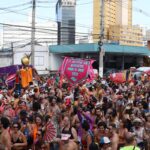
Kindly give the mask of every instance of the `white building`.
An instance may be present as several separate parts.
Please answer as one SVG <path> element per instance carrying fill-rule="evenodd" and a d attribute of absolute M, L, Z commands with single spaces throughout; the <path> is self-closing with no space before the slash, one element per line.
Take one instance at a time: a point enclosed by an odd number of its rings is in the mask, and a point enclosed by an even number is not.
<path fill-rule="evenodd" d="M 49 57 L 49 50 L 48 46 L 36 45 L 35 46 L 35 60 L 34 58 L 35 63 L 34 61 L 35 66 L 34 66 L 38 72 L 40 74 L 44 74 L 48 73 L 48 70 L 50 70 Z M 13 64 L 16 65 L 21 64 L 21 59 L 24 55 L 25 57 L 25 54 L 30 54 L 31 52 L 31 48 L 30 50 L 31 45 L 27 45 L 27 46 L 21 48 L 17 48 L 17 47 L 13 49 Z"/>
<path fill-rule="evenodd" d="M 25 44 L 29 44 L 31 41 L 31 24 L 29 23 L 9 23 L 12 25 L 3 25 L 3 29 L 1 37 L 1 45 L 5 48 L 11 47 L 12 46 L 12 42 L 16 47 L 17 44 L 17 47 L 21 47 L 25 45 Z M 36 43 L 38 43 L 42 45 L 53 45 L 57 44 L 57 23 L 55 22 L 50 21 L 46 23 L 39 23 L 35 25 L 35 39 Z"/>

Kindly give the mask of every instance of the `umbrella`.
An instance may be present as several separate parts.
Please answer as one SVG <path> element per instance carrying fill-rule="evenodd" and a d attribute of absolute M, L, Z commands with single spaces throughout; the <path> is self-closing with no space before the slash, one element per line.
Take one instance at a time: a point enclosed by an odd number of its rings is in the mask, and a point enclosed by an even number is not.
<path fill-rule="evenodd" d="M 146 71 L 145 72 L 149 77 L 150 75 L 150 69 Z"/>
<path fill-rule="evenodd" d="M 46 130 L 44 136 L 44 141 L 49 143 L 53 141 L 56 137 L 57 136 L 57 132 L 56 127 L 52 121 L 49 121 L 46 126 Z"/>
<path fill-rule="evenodd" d="M 118 73 L 114 73 L 110 75 L 110 80 L 116 83 L 124 83 L 126 81 L 125 74 L 125 73 L 120 72 Z"/>

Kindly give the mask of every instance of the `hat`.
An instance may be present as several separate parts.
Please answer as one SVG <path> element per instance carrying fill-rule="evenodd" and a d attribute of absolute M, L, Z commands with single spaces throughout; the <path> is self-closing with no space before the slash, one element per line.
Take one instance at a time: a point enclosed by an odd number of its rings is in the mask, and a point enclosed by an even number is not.
<path fill-rule="evenodd" d="M 100 139 L 100 144 L 109 144 L 110 143 L 110 139 L 107 137 L 103 137 L 101 138 Z"/>
<path fill-rule="evenodd" d="M 139 118 L 137 118 L 133 120 L 133 123 L 142 123 L 142 120 Z"/>
<path fill-rule="evenodd" d="M 99 102 L 97 102 L 95 106 L 95 108 L 100 108 L 101 107 L 101 103 Z"/>

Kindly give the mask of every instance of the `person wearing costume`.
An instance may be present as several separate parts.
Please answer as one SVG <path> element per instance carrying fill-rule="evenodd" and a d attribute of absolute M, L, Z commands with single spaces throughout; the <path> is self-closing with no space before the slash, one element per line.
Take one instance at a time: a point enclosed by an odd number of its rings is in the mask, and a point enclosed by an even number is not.
<path fill-rule="evenodd" d="M 36 69 L 29 65 L 29 63 L 30 55 L 28 55 L 24 56 L 21 60 L 22 65 L 21 70 L 20 68 L 18 74 L 20 81 L 19 79 L 22 88 L 24 89 L 27 88 L 31 83 L 32 85 L 33 80 L 33 77 L 35 74 L 38 75 L 37 71 L 36 70 Z"/>

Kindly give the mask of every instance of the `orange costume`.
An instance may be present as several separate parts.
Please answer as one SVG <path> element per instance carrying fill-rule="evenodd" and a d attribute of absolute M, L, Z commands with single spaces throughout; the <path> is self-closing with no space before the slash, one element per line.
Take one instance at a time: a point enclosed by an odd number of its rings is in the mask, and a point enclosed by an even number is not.
<path fill-rule="evenodd" d="M 20 69 L 20 70 L 21 84 L 23 88 L 24 88 L 28 87 L 30 82 L 32 82 L 33 72 L 32 73 L 32 68 L 28 67 L 26 68 L 24 68 Z"/>
<path fill-rule="evenodd" d="M 29 63 L 30 55 L 32 54 L 28 55 L 27 54 L 21 59 L 22 67 L 19 71 L 20 83 L 22 87 L 23 88 L 27 88 L 33 80 L 33 74 L 36 73 L 37 74 L 36 70 L 30 66 L 29 67 Z"/>

